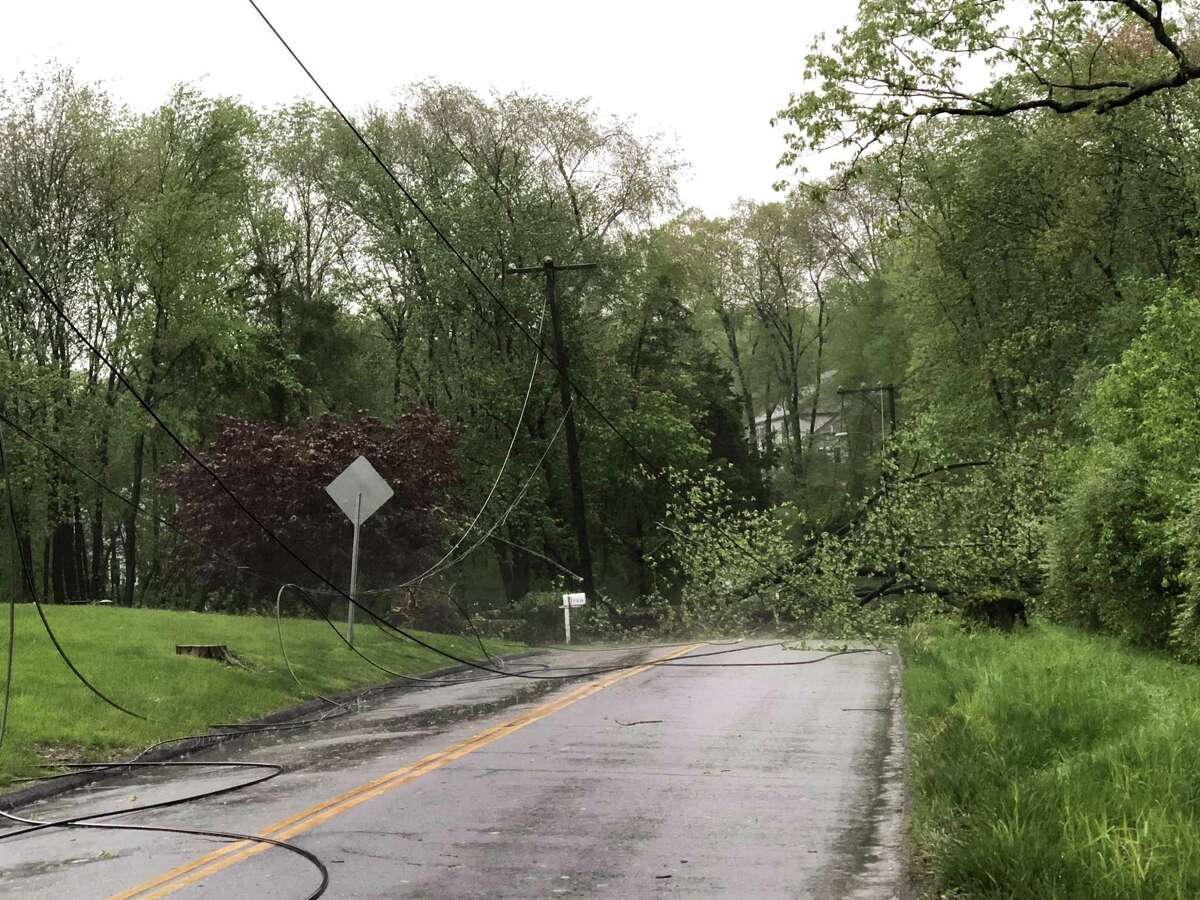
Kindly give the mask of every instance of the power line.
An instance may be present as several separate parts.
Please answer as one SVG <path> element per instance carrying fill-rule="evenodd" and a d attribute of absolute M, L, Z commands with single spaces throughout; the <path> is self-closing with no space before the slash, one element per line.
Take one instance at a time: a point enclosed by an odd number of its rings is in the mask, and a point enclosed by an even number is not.
<path fill-rule="evenodd" d="M 145 716 L 127 708 L 109 697 L 93 684 L 77 667 L 66 652 L 49 623 L 39 599 L 36 585 L 32 572 L 32 562 L 27 558 L 25 545 L 20 539 L 17 515 L 2 427 L 0 427 L 0 475 L 4 479 L 8 510 L 14 541 L 16 545 L 23 579 L 42 624 L 56 651 L 71 672 L 92 693 L 108 705 L 129 716 L 145 720 Z M 7 719 L 8 703 L 12 677 L 13 629 L 12 624 L 15 620 L 15 611 L 10 607 L 9 671 L 6 686 L 4 718 Z"/>
<path fill-rule="evenodd" d="M 569 482 L 571 490 L 572 510 L 577 542 L 578 561 L 584 592 L 593 593 L 594 581 L 591 551 L 588 536 L 584 489 L 569 372 L 569 357 L 563 335 L 557 296 L 557 272 L 562 271 L 591 271 L 597 268 L 596 263 L 580 263 L 565 265 L 556 265 L 551 257 L 546 257 L 541 267 L 508 267 L 509 274 L 542 274 L 545 279 L 545 294 L 551 317 L 552 335 L 559 374 L 560 397 L 566 424 L 566 444 Z"/>
<path fill-rule="evenodd" d="M 493 536 L 495 540 L 507 545 L 532 556 L 548 562 L 563 573 L 580 582 L 584 581 L 582 576 L 566 567 L 548 556 L 533 549 L 499 536 Z"/>
<path fill-rule="evenodd" d="M 563 414 L 547 442 L 542 454 L 531 468 L 530 473 L 513 500 L 487 532 L 462 554 L 456 559 L 452 560 L 438 572 L 443 571 L 462 562 L 497 531 L 504 524 L 515 509 L 523 500 L 540 471 L 542 465 L 553 447 L 567 420 L 567 413 Z"/>
<path fill-rule="evenodd" d="M 534 345 L 540 355 L 562 376 L 563 380 L 574 392 L 629 449 L 654 477 L 661 478 L 666 473 L 643 453 L 639 446 L 621 431 L 611 419 L 570 377 L 566 368 L 550 355 L 494 290 L 479 274 L 463 254 L 406 187 L 327 91 L 266 15 L 255 0 L 247 1 L 343 122 L 450 253 L 529 342 Z M 772 576 L 775 570 L 765 563 L 737 537 L 718 524 L 718 529 L 745 554 Z M 467 289 L 473 300 L 478 300 L 467 284 Z"/>
<path fill-rule="evenodd" d="M 120 765 L 130 767 L 214 767 L 265 768 L 271 770 L 265 775 L 240 783 L 164 801 L 119 809 L 112 809 L 64 819 L 52 820 L 31 819 L 0 810 L 0 817 L 26 827 L 0 834 L 0 841 L 14 838 L 51 828 L 75 828 L 174 834 L 187 836 L 215 838 L 226 841 L 249 842 L 281 848 L 301 857 L 317 869 L 320 877 L 319 885 L 306 895 L 306 900 L 316 900 L 324 894 L 329 884 L 328 869 L 316 854 L 295 844 L 265 836 L 213 830 L 149 825 L 120 824 L 94 821 L 102 818 L 174 806 L 237 791 L 276 777 L 284 771 L 279 765 L 247 762 L 160 762 L 142 763 L 129 761 Z M 98 763 L 94 764 L 72 764 L 71 768 L 87 771 L 106 768 L 109 764 Z"/>
<path fill-rule="evenodd" d="M 535 354 L 521 409 L 515 424 L 507 450 L 491 486 L 480 508 L 463 533 L 444 555 L 424 572 L 399 587 L 406 587 L 421 581 L 432 574 L 444 568 L 443 563 L 453 555 L 474 529 L 493 498 L 510 461 L 528 408 L 541 357 Z M 546 304 L 544 303 L 538 319 L 537 330 L 540 336 L 546 313 Z"/>
<path fill-rule="evenodd" d="M 539 459 L 530 470 L 530 474 L 513 500 L 487 532 L 486 532 L 460 555 L 439 568 L 433 567 L 421 576 L 399 584 L 373 589 L 361 594 L 372 594 L 385 593 L 413 586 L 420 581 L 446 571 L 456 565 L 460 564 L 485 542 L 495 536 L 495 532 L 505 523 L 510 515 L 522 501 L 538 474 L 541 466 L 552 448 L 567 419 L 564 414 L 551 435 Z M 565 570 L 569 574 L 578 579 L 579 577 L 576 573 Z M 564 568 L 552 560 L 547 560 L 559 568 Z M 495 538 L 505 543 L 512 543 L 501 538 Z"/>

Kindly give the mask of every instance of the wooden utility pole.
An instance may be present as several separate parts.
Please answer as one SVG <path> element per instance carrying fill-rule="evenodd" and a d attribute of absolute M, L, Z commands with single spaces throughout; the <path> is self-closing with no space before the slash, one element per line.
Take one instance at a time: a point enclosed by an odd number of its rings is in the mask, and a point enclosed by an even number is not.
<path fill-rule="evenodd" d="M 552 334 L 559 377 L 560 396 L 565 419 L 568 470 L 572 501 L 572 511 L 577 540 L 579 573 L 586 593 L 594 597 L 593 568 L 587 529 L 585 500 L 580 462 L 579 447 L 569 373 L 569 356 L 565 345 L 557 299 L 557 275 L 558 271 L 592 270 L 598 267 L 593 263 L 556 265 L 551 257 L 546 257 L 541 266 L 519 268 L 511 265 L 507 271 L 511 274 L 544 274 L 546 285 L 546 300 L 551 319 Z"/>
<path fill-rule="evenodd" d="M 842 388 L 837 391 L 842 401 L 842 428 L 846 427 L 844 419 L 845 403 L 844 399 L 846 395 L 865 395 L 870 396 L 878 394 L 880 399 L 881 425 L 881 444 L 887 436 L 895 434 L 897 425 L 896 404 L 896 388 L 894 384 L 881 384 L 874 387 L 864 387 L 856 389 Z M 885 430 L 884 419 L 885 415 L 890 426 Z"/>

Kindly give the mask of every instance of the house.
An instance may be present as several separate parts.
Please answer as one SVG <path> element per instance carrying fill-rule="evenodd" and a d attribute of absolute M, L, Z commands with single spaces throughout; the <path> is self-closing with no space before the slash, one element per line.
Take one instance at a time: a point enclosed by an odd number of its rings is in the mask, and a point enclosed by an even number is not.
<path fill-rule="evenodd" d="M 801 436 L 806 446 L 811 444 L 820 450 L 831 452 L 836 442 L 836 434 L 841 431 L 840 412 L 818 411 L 814 419 L 810 410 L 802 412 L 800 424 Z M 788 432 L 784 408 L 781 404 L 774 407 L 770 412 L 761 414 L 755 418 L 753 438 L 757 447 L 763 451 L 770 446 L 783 447 L 790 445 L 791 436 Z"/>

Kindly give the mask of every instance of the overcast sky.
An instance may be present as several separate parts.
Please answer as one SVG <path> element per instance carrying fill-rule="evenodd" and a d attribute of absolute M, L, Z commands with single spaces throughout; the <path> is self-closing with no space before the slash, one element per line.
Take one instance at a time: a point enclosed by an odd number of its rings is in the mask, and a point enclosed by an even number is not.
<path fill-rule="evenodd" d="M 384 2 L 380 0 L 261 0 L 264 10 L 345 109 L 388 101 L 406 84 L 430 78 L 486 91 L 528 90 L 565 97 L 590 97 L 598 111 L 632 117 L 641 133 L 661 133 L 675 143 L 692 166 L 682 185 L 682 200 L 713 215 L 722 214 L 740 197 L 770 200 L 784 141 L 768 120 L 800 85 L 804 55 L 817 32 L 831 33 L 854 13 L 851 0 L 700 2 L 606 0 L 591 5 L 543 2 Z M 55 59 L 72 66 L 84 81 L 101 80 L 121 101 L 145 110 L 162 101 L 173 84 L 189 80 L 214 93 L 235 94 L 257 105 L 268 105 L 315 93 L 245 0 L 43 0 L 32 3 L 7 3 L 0 38 L 0 79 Z M 824 170 L 818 159 L 809 168 Z"/>

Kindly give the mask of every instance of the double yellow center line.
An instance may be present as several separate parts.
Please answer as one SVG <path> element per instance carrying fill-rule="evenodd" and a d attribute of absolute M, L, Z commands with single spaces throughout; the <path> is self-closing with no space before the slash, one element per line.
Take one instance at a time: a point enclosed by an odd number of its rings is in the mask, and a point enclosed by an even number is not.
<path fill-rule="evenodd" d="M 259 836 L 284 841 L 310 830 L 331 819 L 484 747 L 518 730 L 543 719 L 620 681 L 645 671 L 657 663 L 682 655 L 696 648 L 698 644 L 684 647 L 648 663 L 618 672 L 554 698 L 511 719 L 490 727 L 418 761 L 295 814 L 268 827 Z M 169 895 L 269 849 L 271 844 L 239 840 L 114 896 L 111 900 L 148 900 Z"/>

